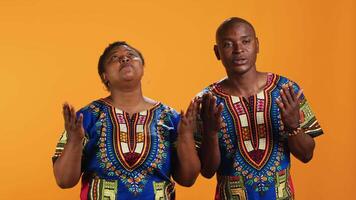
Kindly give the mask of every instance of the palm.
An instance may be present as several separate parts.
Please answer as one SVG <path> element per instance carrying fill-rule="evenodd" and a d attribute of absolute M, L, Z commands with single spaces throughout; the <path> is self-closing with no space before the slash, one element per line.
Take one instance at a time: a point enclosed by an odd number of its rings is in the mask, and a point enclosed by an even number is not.
<path fill-rule="evenodd" d="M 223 109 L 223 105 L 222 104 L 216 105 L 216 97 L 213 97 L 211 93 L 206 93 L 208 94 L 203 95 L 202 104 L 202 109 L 201 114 L 203 121 L 204 132 L 210 133 L 219 131 L 222 126 L 222 124 L 221 113 Z"/>
<path fill-rule="evenodd" d="M 301 100 L 300 99 L 302 92 L 300 89 L 297 95 L 294 91 L 292 82 L 287 84 L 283 85 L 281 90 L 280 93 L 280 99 L 277 99 L 277 104 L 279 108 L 281 113 L 282 121 L 285 127 L 289 129 L 294 129 L 299 127 L 300 111 L 299 104 Z"/>
<path fill-rule="evenodd" d="M 68 139 L 69 140 L 81 141 L 84 137 L 83 119 L 83 115 L 81 113 L 79 117 L 76 116 L 76 113 L 74 107 L 66 103 L 63 106 L 63 115 L 65 123 L 65 128 L 67 133 Z"/>
<path fill-rule="evenodd" d="M 196 101 L 192 101 L 194 102 L 191 102 L 188 108 L 186 113 L 185 114 L 182 110 L 181 113 L 181 119 L 178 126 L 178 132 L 181 133 L 193 133 L 196 129 L 196 118 L 198 106 L 198 102 Z"/>

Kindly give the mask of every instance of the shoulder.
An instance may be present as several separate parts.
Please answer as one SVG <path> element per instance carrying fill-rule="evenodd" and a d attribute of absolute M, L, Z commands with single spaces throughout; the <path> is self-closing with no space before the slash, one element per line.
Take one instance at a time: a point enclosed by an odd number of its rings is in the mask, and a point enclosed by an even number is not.
<path fill-rule="evenodd" d="M 217 81 L 212 83 L 199 92 L 195 97 L 199 97 L 198 98 L 203 96 L 205 94 L 209 92 L 213 93 L 214 95 L 215 93 L 215 92 L 219 84 L 220 83 L 227 78 L 225 77 Z"/>
<path fill-rule="evenodd" d="M 103 100 L 102 99 L 98 99 L 91 102 L 85 106 L 81 108 L 78 112 L 78 113 L 82 113 L 84 115 L 90 115 L 94 114 L 94 115 L 98 113 L 107 107 L 107 106 Z"/>
<path fill-rule="evenodd" d="M 279 89 L 281 89 L 283 85 L 289 83 L 289 82 L 293 83 L 293 85 L 294 89 L 295 89 L 299 90 L 300 88 L 299 84 L 293 80 L 285 76 L 277 74 L 274 74 L 274 76 L 276 79 L 276 84 Z"/>
<path fill-rule="evenodd" d="M 159 110 L 161 113 L 170 117 L 172 116 L 173 117 L 179 116 L 179 113 L 173 108 L 163 103 L 159 103 Z"/>
<path fill-rule="evenodd" d="M 157 125 L 159 126 L 163 126 L 170 129 L 170 130 L 174 130 L 177 129 L 178 124 L 180 120 L 180 115 L 176 110 L 169 106 L 165 104 L 161 103 L 160 102 L 157 108 L 156 107 L 157 121 Z"/>

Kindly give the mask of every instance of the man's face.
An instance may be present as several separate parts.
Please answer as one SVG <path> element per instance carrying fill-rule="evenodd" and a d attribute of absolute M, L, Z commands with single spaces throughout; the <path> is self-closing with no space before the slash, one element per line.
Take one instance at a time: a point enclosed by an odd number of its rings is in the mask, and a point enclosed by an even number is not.
<path fill-rule="evenodd" d="M 258 39 L 257 39 L 253 30 L 250 26 L 244 23 L 238 23 L 238 22 L 228 26 L 218 35 L 217 40 L 217 44 L 214 48 L 217 58 L 222 61 L 223 64 L 226 69 L 228 74 L 233 74 L 237 73 L 239 74 L 243 74 L 249 71 L 250 69 L 255 68 L 256 59 L 259 48 Z"/>

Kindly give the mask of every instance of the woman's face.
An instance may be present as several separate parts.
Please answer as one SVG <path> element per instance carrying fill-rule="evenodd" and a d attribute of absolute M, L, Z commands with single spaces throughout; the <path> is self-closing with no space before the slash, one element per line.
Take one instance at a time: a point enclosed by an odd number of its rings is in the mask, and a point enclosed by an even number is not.
<path fill-rule="evenodd" d="M 136 51 L 125 45 L 122 45 L 113 49 L 109 54 L 105 62 L 105 70 L 102 76 L 103 76 L 104 81 L 109 83 L 109 88 L 114 87 L 119 87 L 126 84 L 129 82 L 134 82 L 132 83 L 140 82 L 143 75 L 143 66 L 142 61 L 139 55 Z M 127 83 L 123 85 L 122 83 Z"/>

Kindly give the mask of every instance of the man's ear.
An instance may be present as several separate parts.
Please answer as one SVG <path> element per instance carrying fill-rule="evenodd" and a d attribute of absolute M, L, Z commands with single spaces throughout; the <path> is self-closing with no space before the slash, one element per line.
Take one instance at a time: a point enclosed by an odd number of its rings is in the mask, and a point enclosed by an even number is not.
<path fill-rule="evenodd" d="M 257 37 L 256 38 L 256 49 L 257 51 L 255 52 L 259 53 L 259 41 Z"/>
<path fill-rule="evenodd" d="M 218 47 L 217 45 L 214 45 L 214 52 L 217 59 L 220 60 L 220 56 L 219 52 Z"/>

